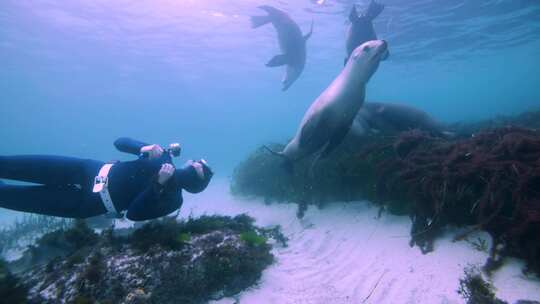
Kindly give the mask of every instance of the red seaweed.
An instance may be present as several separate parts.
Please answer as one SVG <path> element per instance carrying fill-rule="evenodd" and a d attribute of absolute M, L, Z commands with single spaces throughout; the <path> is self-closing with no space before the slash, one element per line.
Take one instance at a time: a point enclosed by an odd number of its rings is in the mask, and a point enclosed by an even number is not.
<path fill-rule="evenodd" d="M 506 127 L 479 132 L 469 138 L 452 141 L 432 137 L 428 134 L 417 130 L 402 133 L 396 140 L 393 146 L 398 156 L 381 160 L 378 186 L 388 192 L 397 182 L 405 189 L 413 203 L 411 218 L 413 222 L 411 245 L 418 245 L 424 253 L 432 250 L 432 243 L 439 229 L 447 224 L 472 225 L 478 229 L 483 229 L 490 233 L 494 240 L 494 246 L 501 244 L 505 246 L 502 254 L 515 256 L 526 259 L 528 271 L 540 272 L 540 131 L 516 127 Z"/>

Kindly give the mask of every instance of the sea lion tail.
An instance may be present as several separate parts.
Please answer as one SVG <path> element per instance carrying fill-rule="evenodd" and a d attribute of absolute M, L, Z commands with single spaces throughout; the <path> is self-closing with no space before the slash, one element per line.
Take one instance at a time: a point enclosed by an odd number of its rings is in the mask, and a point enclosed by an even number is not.
<path fill-rule="evenodd" d="M 273 150 L 267 146 L 265 145 L 263 145 L 263 148 L 272 154 L 283 158 L 287 158 L 286 157 L 282 152 L 278 152 Z"/>
<path fill-rule="evenodd" d="M 278 17 L 281 11 L 271 6 L 267 5 L 262 5 L 264 6 L 259 6 L 258 8 L 266 12 L 268 14 L 264 16 L 252 16 L 251 19 L 251 27 L 253 28 L 257 28 L 261 26 L 272 22 L 274 18 L 280 18 Z"/>
<path fill-rule="evenodd" d="M 382 12 L 385 6 L 382 4 L 378 3 L 374 0 L 371 0 L 371 1 L 365 14 L 365 17 L 372 21 L 373 20 Z"/>
<path fill-rule="evenodd" d="M 287 158 L 283 152 L 278 152 L 273 150 L 267 146 L 263 144 L 263 148 L 272 154 L 280 157 L 284 160 L 282 164 L 282 166 L 287 173 L 292 174 L 293 172 L 294 167 L 293 166 L 293 162 Z"/>
<path fill-rule="evenodd" d="M 250 16 L 251 26 L 253 29 L 262 26 L 271 22 L 271 17 L 268 15 L 264 16 Z"/>

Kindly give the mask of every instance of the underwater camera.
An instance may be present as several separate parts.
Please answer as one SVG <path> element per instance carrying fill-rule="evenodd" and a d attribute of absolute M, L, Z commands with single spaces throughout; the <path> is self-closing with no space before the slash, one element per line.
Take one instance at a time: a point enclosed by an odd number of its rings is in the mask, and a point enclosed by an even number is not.
<path fill-rule="evenodd" d="M 179 157 L 181 154 L 181 145 L 178 143 L 171 143 L 168 148 L 164 150 L 164 152 L 169 154 L 172 157 Z M 148 152 L 145 152 L 141 153 L 140 157 L 145 158 L 146 158 L 150 155 L 149 154 Z"/>
<path fill-rule="evenodd" d="M 173 157 L 179 157 L 181 154 L 181 147 L 179 143 L 171 143 L 166 151 L 167 152 Z"/>

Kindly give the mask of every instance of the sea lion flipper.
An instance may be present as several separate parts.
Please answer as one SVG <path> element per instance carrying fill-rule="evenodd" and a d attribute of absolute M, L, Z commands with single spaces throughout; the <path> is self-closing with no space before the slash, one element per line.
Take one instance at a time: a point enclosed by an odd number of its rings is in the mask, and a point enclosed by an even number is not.
<path fill-rule="evenodd" d="M 320 158 L 324 158 L 330 154 L 335 148 L 341 144 L 343 140 L 348 133 L 350 129 L 350 125 L 349 127 L 341 127 L 336 130 L 328 142 L 325 146 L 321 153 Z"/>
<path fill-rule="evenodd" d="M 252 28 L 257 28 L 271 22 L 271 18 L 268 16 L 251 16 L 250 19 Z"/>
<path fill-rule="evenodd" d="M 281 165 L 286 172 L 290 174 L 292 174 L 294 171 L 294 165 L 292 161 L 286 157 L 286 155 L 282 152 L 278 152 L 273 150 L 267 146 L 265 145 L 263 145 L 263 149 L 267 150 L 269 152 L 273 155 L 280 157 L 283 161 Z"/>
<path fill-rule="evenodd" d="M 285 65 L 289 62 L 288 59 L 288 58 L 285 54 L 281 54 L 273 57 L 266 65 L 268 67 L 276 67 L 280 66 Z"/>
<path fill-rule="evenodd" d="M 268 13 L 268 15 L 262 16 L 252 16 L 250 17 L 251 25 L 252 28 L 257 28 L 264 25 L 269 23 L 273 21 L 273 17 L 276 13 L 276 9 L 270 6 L 260 6 L 257 8 L 259 8 L 263 10 Z"/>
<path fill-rule="evenodd" d="M 358 13 L 357 15 L 356 5 L 353 5 L 352 9 L 351 10 L 348 18 L 351 23 L 352 23 L 356 22 L 359 18 Z"/>
<path fill-rule="evenodd" d="M 363 15 L 366 17 L 370 20 L 372 21 L 373 20 L 382 12 L 385 6 L 382 4 L 378 3 L 374 0 L 371 0 L 371 1 L 365 14 Z"/>

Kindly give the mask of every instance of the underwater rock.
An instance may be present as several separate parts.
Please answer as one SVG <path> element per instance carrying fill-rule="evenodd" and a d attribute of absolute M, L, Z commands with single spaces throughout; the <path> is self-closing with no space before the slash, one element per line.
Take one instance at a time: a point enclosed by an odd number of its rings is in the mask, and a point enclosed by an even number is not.
<path fill-rule="evenodd" d="M 87 231 L 82 221 L 70 230 L 52 232 L 53 237 L 45 235 L 31 251 L 35 255 L 48 258 L 48 263 L 42 264 L 44 258 L 39 259 L 39 263 L 31 265 L 17 261 L 12 265 L 19 269 L 26 267 L 19 274 L 24 285 L 28 287 L 28 303 L 203 303 L 209 300 L 234 295 L 258 282 L 263 270 L 274 261 L 268 241 L 269 235 L 280 235 L 277 229 L 263 229 L 253 226 L 253 219 L 241 214 L 235 218 L 220 216 L 206 216 L 181 222 L 171 219 L 156 220 L 148 223 L 126 235 L 117 236 L 113 230 L 107 230 L 93 239 L 89 233 L 79 235 L 79 242 L 68 241 L 75 232 Z M 48 254 L 56 240 L 66 241 L 69 245 L 62 247 L 65 251 L 60 256 Z"/>
<path fill-rule="evenodd" d="M 26 303 L 27 293 L 28 291 L 26 286 L 20 282 L 19 278 L 18 278 L 11 273 L 8 268 L 6 262 L 0 259 L 0 302 L 5 303 L 19 304 L 20 303 Z"/>

